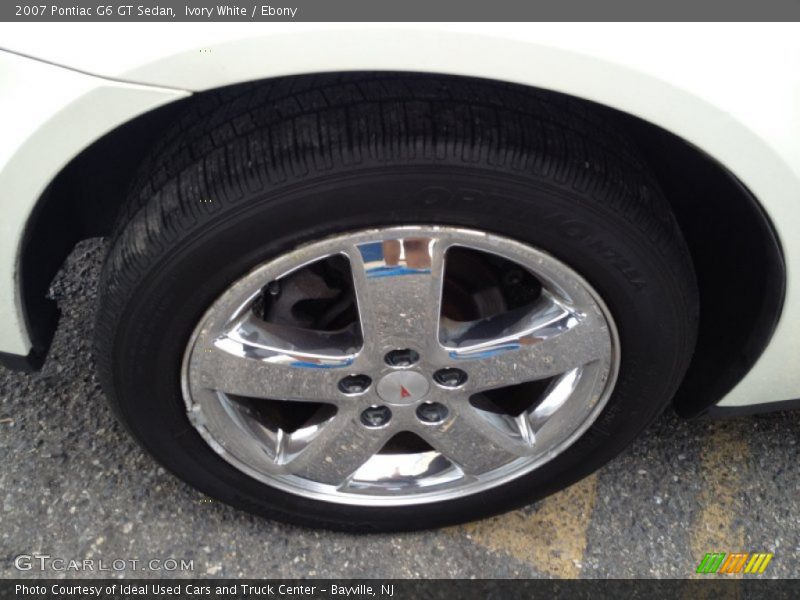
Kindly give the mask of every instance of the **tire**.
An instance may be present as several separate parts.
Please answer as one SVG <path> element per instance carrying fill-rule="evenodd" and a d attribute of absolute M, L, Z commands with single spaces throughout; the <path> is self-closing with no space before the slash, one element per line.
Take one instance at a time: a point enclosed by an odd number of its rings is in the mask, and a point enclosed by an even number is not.
<path fill-rule="evenodd" d="M 438 527 L 498 514 L 538 500 L 581 479 L 617 455 L 667 406 L 689 363 L 695 343 L 698 305 L 694 274 L 684 241 L 661 190 L 609 113 L 569 98 L 496 83 L 444 77 L 355 74 L 296 78 L 233 88 L 192 99 L 183 117 L 143 165 L 111 241 L 101 280 L 95 350 L 103 387 L 117 415 L 144 448 L 169 470 L 207 495 L 264 517 L 309 526 L 356 531 L 394 531 Z M 186 347 L 207 310 L 234 282 L 258 266 L 308 244 L 347 232 L 412 224 L 439 225 L 487 232 L 545 252 L 578 273 L 603 301 L 616 325 L 620 352 L 616 382 L 601 412 L 577 440 L 535 469 L 488 489 L 446 500 L 394 505 L 354 505 L 300 496 L 250 476 L 215 452 L 188 417 L 181 377 Z"/>

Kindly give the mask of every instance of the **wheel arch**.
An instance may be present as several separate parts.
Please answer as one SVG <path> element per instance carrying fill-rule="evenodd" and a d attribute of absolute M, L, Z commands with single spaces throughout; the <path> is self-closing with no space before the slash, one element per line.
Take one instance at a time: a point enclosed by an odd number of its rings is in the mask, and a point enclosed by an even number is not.
<path fill-rule="evenodd" d="M 675 399 L 675 406 L 682 415 L 693 416 L 715 404 L 747 374 L 768 344 L 781 312 L 785 291 L 785 272 L 781 246 L 768 216 L 751 192 L 727 169 L 696 146 L 639 117 L 580 99 L 603 111 L 634 139 L 662 185 L 686 238 L 698 277 L 701 304 L 700 335 L 693 361 Z M 215 94 L 215 89 L 159 107 L 120 126 L 90 145 L 66 165 L 49 184 L 28 221 L 20 250 L 18 275 L 24 312 L 35 346 L 46 349 L 56 324 L 53 305 L 45 298 L 50 282 L 77 240 L 106 235 L 112 227 L 135 171 L 166 126 L 182 114 L 200 94 Z M 739 328 L 726 327 L 734 317 L 739 322 Z"/>

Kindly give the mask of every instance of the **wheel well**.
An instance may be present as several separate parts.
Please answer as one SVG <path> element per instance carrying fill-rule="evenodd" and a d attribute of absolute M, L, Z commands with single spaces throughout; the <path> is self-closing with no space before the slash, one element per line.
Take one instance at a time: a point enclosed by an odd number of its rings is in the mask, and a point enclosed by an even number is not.
<path fill-rule="evenodd" d="M 700 318 L 697 344 L 691 364 L 674 398 L 674 406 L 681 416 L 697 416 L 724 397 L 752 367 L 770 340 L 782 311 L 785 293 L 785 266 L 782 250 L 770 219 L 751 192 L 730 172 L 708 155 L 680 138 L 644 121 L 625 115 L 622 119 L 653 170 L 672 207 L 688 245 L 697 276 L 700 304 Z"/>
<path fill-rule="evenodd" d="M 675 135 L 635 117 L 581 99 L 624 130 L 634 139 L 659 181 L 673 209 L 688 244 L 697 275 L 700 297 L 700 321 L 698 341 L 693 360 L 673 402 L 677 411 L 686 417 L 700 414 L 723 397 L 748 372 L 769 341 L 783 306 L 785 276 L 781 249 L 769 219 L 752 195 L 734 176 L 705 153 Z M 50 282 L 78 240 L 109 234 L 138 167 L 167 126 L 189 109 L 199 96 L 218 93 L 210 90 L 147 113 L 105 135 L 70 162 L 49 185 L 29 220 L 22 246 L 20 273 L 24 310 L 34 346 L 33 356 L 44 357 L 57 321 L 53 303 L 46 298 Z"/>

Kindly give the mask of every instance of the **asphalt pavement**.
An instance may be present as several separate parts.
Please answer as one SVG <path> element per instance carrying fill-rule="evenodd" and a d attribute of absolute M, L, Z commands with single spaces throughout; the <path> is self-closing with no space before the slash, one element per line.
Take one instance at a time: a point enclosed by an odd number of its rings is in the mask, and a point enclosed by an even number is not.
<path fill-rule="evenodd" d="M 0 370 L 0 577 L 373 577 L 377 578 L 598 577 L 691 577 L 706 552 L 770 552 L 775 555 L 762 577 L 800 577 L 800 464 L 797 441 L 800 411 L 721 421 L 686 421 L 666 413 L 628 451 L 594 475 L 535 505 L 503 516 L 458 527 L 412 534 L 360 536 L 305 529 L 263 520 L 210 500 L 163 470 L 131 440 L 111 414 L 95 374 L 90 346 L 97 277 L 104 249 L 102 240 L 90 240 L 77 247 L 51 288 L 63 314 L 48 360 L 40 373 L 23 374 Z M 105 572 L 69 570 L 69 560 L 103 560 Z M 51 556 L 47 559 L 17 559 L 21 556 Z"/>

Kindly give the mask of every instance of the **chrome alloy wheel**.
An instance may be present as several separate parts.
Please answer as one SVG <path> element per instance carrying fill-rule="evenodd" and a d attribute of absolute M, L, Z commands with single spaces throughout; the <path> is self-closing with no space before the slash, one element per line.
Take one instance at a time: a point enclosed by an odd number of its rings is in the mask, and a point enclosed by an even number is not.
<path fill-rule="evenodd" d="M 229 463 L 258 480 L 297 495 L 330 502 L 375 506 L 399 506 L 447 500 L 495 487 L 530 472 L 565 450 L 586 431 L 602 410 L 614 386 L 619 364 L 619 342 L 613 319 L 600 297 L 580 275 L 547 253 L 504 237 L 471 230 L 439 226 L 411 226 L 369 230 L 344 234 L 300 247 L 252 270 L 234 284 L 208 309 L 191 337 L 183 359 L 181 382 L 189 419 L 206 442 Z M 467 292 L 451 283 L 451 264 L 466 254 L 505 274 L 501 277 L 524 289 L 524 293 L 498 293 L 490 284 Z M 323 307 L 327 317 L 313 325 L 301 317 L 313 308 Z M 337 285 L 329 270 L 344 274 Z M 472 268 L 472 280 L 483 272 Z"/>

